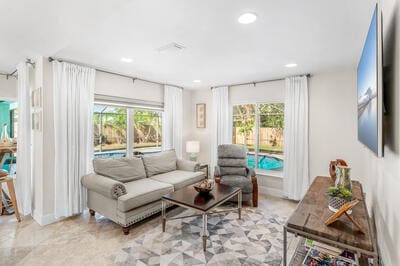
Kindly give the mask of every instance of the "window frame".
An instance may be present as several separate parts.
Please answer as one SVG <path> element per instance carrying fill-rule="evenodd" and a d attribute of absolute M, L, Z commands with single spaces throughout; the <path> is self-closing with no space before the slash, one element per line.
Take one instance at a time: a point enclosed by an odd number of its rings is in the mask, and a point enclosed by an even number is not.
<path fill-rule="evenodd" d="M 129 158 L 133 158 L 133 152 L 135 148 L 134 137 L 134 117 L 135 111 L 148 111 L 160 113 L 161 121 L 163 121 L 164 117 L 164 108 L 144 105 L 145 104 L 136 106 L 128 104 L 124 104 L 116 103 L 112 101 L 103 101 L 105 100 L 98 101 L 94 100 L 94 106 L 99 105 L 124 109 L 126 110 L 126 142 L 125 157 Z M 93 154 L 100 153 L 94 151 L 94 146 L 93 149 Z M 162 144 L 163 138 L 161 138 L 161 148 Z M 93 112 L 94 115 L 94 109 Z"/>
<path fill-rule="evenodd" d="M 257 102 L 251 101 L 239 101 L 231 103 L 231 109 L 230 107 L 231 113 L 231 117 L 232 123 L 231 127 L 233 130 L 233 114 L 234 106 L 241 105 L 255 105 L 255 126 L 254 124 L 255 132 L 254 137 L 255 141 L 254 148 L 254 169 L 257 175 L 258 174 L 284 178 L 283 177 L 283 168 L 279 170 L 272 170 L 262 169 L 258 168 L 258 164 L 259 142 L 259 130 L 260 130 L 259 126 L 260 122 L 259 119 L 260 117 L 259 106 L 263 104 L 278 104 L 283 103 L 284 105 L 284 101 L 255 101 Z"/>
<path fill-rule="evenodd" d="M 131 117 L 130 120 L 130 130 L 132 135 L 132 139 L 131 145 L 128 146 L 132 149 L 131 150 L 130 154 L 133 156 L 133 152 L 135 148 L 134 135 L 134 125 L 135 111 L 145 111 L 156 112 L 160 114 L 161 121 L 161 125 L 164 118 L 164 112 L 163 110 L 147 108 L 130 108 Z M 161 150 L 159 151 L 154 152 L 160 152 L 162 151 L 162 147 L 163 137 L 161 137 L 161 146 L 160 144 Z M 128 117 L 127 115 L 127 119 L 129 119 Z M 162 132 L 161 130 L 161 134 L 162 136 Z M 128 138 L 127 141 L 128 143 Z"/>

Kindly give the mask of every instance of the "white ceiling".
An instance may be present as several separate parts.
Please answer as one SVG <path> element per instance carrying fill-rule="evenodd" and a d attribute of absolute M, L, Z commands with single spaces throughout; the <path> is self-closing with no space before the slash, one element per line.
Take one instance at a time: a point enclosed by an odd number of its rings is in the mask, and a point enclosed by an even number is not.
<path fill-rule="evenodd" d="M 14 70 L 17 63 L 25 58 L 37 55 L 51 56 L 94 66 L 98 68 L 151 80 L 170 83 L 190 88 L 203 88 L 216 85 L 256 81 L 296 74 L 320 72 L 335 68 L 356 66 L 358 61 L 374 7 L 374 0 L 245 0 L 53 0 L 28 0 L 18 1 L 0 0 L 0 72 L 10 73 Z M 238 24 L 237 19 L 243 12 L 254 12 L 259 16 L 255 23 L 246 25 Z M 176 52 L 158 52 L 157 49 L 172 42 L 184 45 L 186 49 Z M 284 65 L 295 61 L 299 66 L 288 70 Z M 120 61 L 121 57 L 133 58 L 133 63 L 124 63 Z M 199 78 L 202 82 L 198 84 L 192 82 Z"/>

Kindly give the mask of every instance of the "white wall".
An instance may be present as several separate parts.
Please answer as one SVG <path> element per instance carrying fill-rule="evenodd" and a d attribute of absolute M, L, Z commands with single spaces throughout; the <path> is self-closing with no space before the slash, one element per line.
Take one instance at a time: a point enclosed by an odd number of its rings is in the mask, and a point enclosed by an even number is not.
<path fill-rule="evenodd" d="M 33 216 L 36 221 L 42 225 L 50 223 L 54 221 L 54 134 L 53 99 L 53 92 L 52 69 L 51 64 L 46 57 L 35 57 L 34 82 L 33 89 L 41 87 L 43 100 L 42 103 L 42 130 L 32 132 L 33 168 Z"/>
<path fill-rule="evenodd" d="M 209 163 L 211 156 L 211 149 L 210 151 L 211 143 L 211 130 L 213 113 L 212 106 L 212 94 L 210 88 L 203 88 L 205 89 L 191 91 L 191 122 L 190 126 L 191 134 L 190 132 L 191 140 L 195 140 L 200 141 L 200 152 L 198 156 L 198 161 L 205 163 Z M 206 128 L 196 128 L 196 104 L 200 103 L 206 103 Z"/>
<path fill-rule="evenodd" d="M 364 175 L 362 179 L 364 184 L 367 197 L 368 205 L 374 216 L 377 230 L 377 236 L 382 259 L 385 265 L 389 266 L 400 265 L 400 213 L 398 207 L 400 200 L 400 92 L 400 50 L 399 46 L 400 40 L 400 6 L 397 0 L 382 0 L 383 16 L 384 53 L 385 75 L 385 83 L 384 90 L 387 97 L 386 105 L 387 113 L 384 118 L 384 157 L 379 159 L 364 147 L 362 155 L 364 162 Z"/>
<path fill-rule="evenodd" d="M 285 99 L 284 80 L 275 81 L 262 83 L 258 83 L 255 85 L 252 84 L 248 85 L 234 86 L 229 88 L 229 99 L 231 104 L 250 103 L 279 103 L 284 102 Z"/>
<path fill-rule="evenodd" d="M 311 182 L 317 175 L 328 176 L 329 162 L 338 158 L 343 159 L 348 163 L 351 168 L 351 177 L 354 179 L 360 179 L 363 174 L 363 164 L 361 156 L 360 156 L 362 149 L 357 139 L 357 110 L 356 69 L 346 69 L 318 74 L 314 74 L 309 81 L 309 162 L 310 176 Z"/>
<path fill-rule="evenodd" d="M 5 75 L 0 75 L 0 100 L 12 101 L 16 101 L 17 99 L 17 79 L 14 77 L 8 77 L 8 80 Z"/>
<path fill-rule="evenodd" d="M 139 80 L 135 80 L 133 83 L 133 79 L 117 75 L 96 71 L 95 92 L 97 94 L 101 94 L 105 95 L 122 97 L 126 98 L 137 99 L 147 101 L 160 102 L 164 102 L 164 90 L 162 85 L 146 82 Z"/>

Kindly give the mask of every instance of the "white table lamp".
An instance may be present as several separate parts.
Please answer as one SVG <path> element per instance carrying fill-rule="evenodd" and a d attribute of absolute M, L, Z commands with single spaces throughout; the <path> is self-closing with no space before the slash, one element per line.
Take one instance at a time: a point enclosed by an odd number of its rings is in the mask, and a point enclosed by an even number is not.
<path fill-rule="evenodd" d="M 189 159 L 192 161 L 197 161 L 197 155 L 200 151 L 200 142 L 198 141 L 187 141 L 186 144 L 186 152 L 189 153 L 190 153 L 190 155 Z"/>

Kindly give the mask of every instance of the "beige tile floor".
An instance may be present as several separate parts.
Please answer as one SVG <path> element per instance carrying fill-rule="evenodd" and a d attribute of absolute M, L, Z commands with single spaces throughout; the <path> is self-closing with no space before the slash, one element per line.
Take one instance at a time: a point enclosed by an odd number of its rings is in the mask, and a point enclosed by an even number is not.
<path fill-rule="evenodd" d="M 129 235 L 125 236 L 121 231 L 121 227 L 104 217 L 98 214 L 94 217 L 90 217 L 88 213 L 83 214 L 46 226 L 40 226 L 31 218 L 25 217 L 21 223 L 17 223 L 14 216 L 0 216 L 0 265 L 112 265 L 107 257 L 130 241 L 136 238 L 150 229 L 161 223 L 160 215 L 156 215 L 132 227 Z M 284 216 L 288 217 L 297 204 L 294 202 L 271 196 L 260 195 L 259 206 L 262 210 Z M 171 210 L 171 215 L 183 211 L 183 208 L 176 208 Z M 294 250 L 294 243 L 292 243 L 289 251 Z"/>

